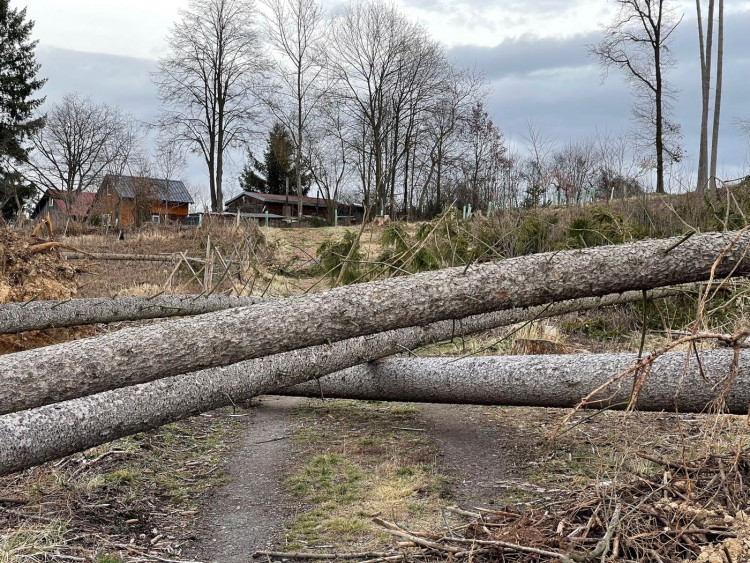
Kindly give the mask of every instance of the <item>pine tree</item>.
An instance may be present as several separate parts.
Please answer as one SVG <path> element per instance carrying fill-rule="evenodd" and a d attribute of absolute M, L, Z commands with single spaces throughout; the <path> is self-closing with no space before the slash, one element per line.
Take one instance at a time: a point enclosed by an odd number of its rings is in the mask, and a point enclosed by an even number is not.
<path fill-rule="evenodd" d="M 254 156 L 252 152 L 248 150 L 248 161 L 245 165 L 239 180 L 240 186 L 243 191 L 250 191 L 254 192 L 267 193 L 267 189 L 265 165 Z"/>
<path fill-rule="evenodd" d="M 44 97 L 34 98 L 35 94 L 46 81 L 35 76 L 41 67 L 36 61 L 34 52 L 37 42 L 30 39 L 34 22 L 26 19 L 26 9 L 11 9 L 9 0 L 0 0 L 0 207 L 5 217 L 11 217 L 19 211 L 19 206 L 35 192 L 34 187 L 23 181 L 16 171 L 16 166 L 26 161 L 28 156 L 28 148 L 25 143 L 31 134 L 43 126 L 43 118 L 33 116 L 34 112 L 44 101 Z"/>
<path fill-rule="evenodd" d="M 270 132 L 262 162 L 257 159 L 249 152 L 248 162 L 245 166 L 240 179 L 240 185 L 243 190 L 282 195 L 286 194 L 286 183 L 289 179 L 289 195 L 296 196 L 296 171 L 294 165 L 294 147 L 290 135 L 280 123 L 276 123 Z M 302 192 L 305 196 L 310 188 L 310 176 L 302 172 Z M 307 164 L 303 162 L 303 170 Z"/>

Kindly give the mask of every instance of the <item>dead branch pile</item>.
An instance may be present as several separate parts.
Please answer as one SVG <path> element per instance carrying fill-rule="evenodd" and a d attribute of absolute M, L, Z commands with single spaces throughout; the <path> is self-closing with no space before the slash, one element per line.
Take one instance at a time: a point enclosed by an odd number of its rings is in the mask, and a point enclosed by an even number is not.
<path fill-rule="evenodd" d="M 743 449 L 728 455 L 709 455 L 687 461 L 668 461 L 643 453 L 637 455 L 649 463 L 650 471 L 630 473 L 618 480 L 596 482 L 546 498 L 543 505 L 522 512 L 511 506 L 501 510 L 478 509 L 474 512 L 453 508 L 448 511 L 472 519 L 468 524 L 452 526 L 438 533 L 413 532 L 379 518 L 374 521 L 395 537 L 395 548 L 407 559 L 443 560 L 447 557 L 483 561 L 562 561 L 568 563 L 600 560 L 624 562 L 737 562 L 750 560 L 750 515 L 747 511 L 750 494 L 750 449 Z"/>

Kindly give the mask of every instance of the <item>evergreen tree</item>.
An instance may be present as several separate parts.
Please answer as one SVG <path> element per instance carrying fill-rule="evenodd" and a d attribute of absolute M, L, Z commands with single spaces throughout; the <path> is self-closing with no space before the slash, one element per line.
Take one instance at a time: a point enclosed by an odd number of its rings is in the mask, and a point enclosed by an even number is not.
<path fill-rule="evenodd" d="M 43 118 L 33 116 L 34 111 L 43 103 L 44 98 L 33 98 L 35 92 L 41 88 L 46 81 L 36 76 L 40 66 L 36 61 L 34 52 L 37 42 L 30 39 L 34 21 L 26 21 L 26 9 L 10 9 L 10 0 L 0 0 L 0 206 L 5 217 L 13 217 L 20 205 L 33 195 L 35 188 L 22 180 L 16 171 L 17 165 L 25 162 L 28 157 L 28 149 L 25 142 L 32 133 L 43 126 Z"/>
<path fill-rule="evenodd" d="M 264 163 L 257 160 L 254 156 L 252 152 L 248 150 L 248 161 L 245 165 L 239 180 L 240 186 L 243 191 L 250 191 L 254 192 L 267 193 L 267 186 L 265 176 L 266 175 Z"/>
<path fill-rule="evenodd" d="M 296 171 L 294 165 L 294 146 L 288 132 L 280 123 L 276 123 L 270 132 L 262 162 L 255 158 L 252 153 L 248 151 L 248 162 L 245 166 L 239 181 L 243 190 L 282 195 L 286 194 L 286 187 L 287 177 L 289 180 L 289 195 L 296 195 L 295 183 L 296 179 Z M 302 194 L 306 196 L 310 188 L 310 175 L 303 173 L 302 178 Z M 307 165 L 303 162 L 303 171 Z"/>
<path fill-rule="evenodd" d="M 35 185 L 27 181 L 20 173 L 10 170 L 0 170 L 0 213 L 5 220 L 11 220 L 17 217 L 19 210 L 23 208 L 24 203 L 37 193 L 37 189 Z"/>

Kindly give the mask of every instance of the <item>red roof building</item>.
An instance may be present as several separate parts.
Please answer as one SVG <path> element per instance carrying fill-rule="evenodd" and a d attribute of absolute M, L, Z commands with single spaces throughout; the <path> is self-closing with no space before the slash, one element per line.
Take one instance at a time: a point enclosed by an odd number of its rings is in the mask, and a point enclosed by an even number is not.
<path fill-rule="evenodd" d="M 49 213 L 51 219 L 53 224 L 59 224 L 69 219 L 78 220 L 83 220 L 87 219 L 90 213 L 96 194 L 91 192 L 83 192 L 76 194 L 54 189 L 48 189 L 43 195 L 37 203 L 31 215 L 32 220 L 37 220 L 43 218 Z"/>

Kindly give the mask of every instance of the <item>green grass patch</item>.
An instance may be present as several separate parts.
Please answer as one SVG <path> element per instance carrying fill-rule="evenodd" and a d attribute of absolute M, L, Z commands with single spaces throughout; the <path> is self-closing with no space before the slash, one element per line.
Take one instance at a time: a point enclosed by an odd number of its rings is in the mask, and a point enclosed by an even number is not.
<path fill-rule="evenodd" d="M 435 446 L 423 436 L 393 430 L 408 421 L 418 420 L 421 409 L 416 405 L 338 400 L 327 400 L 322 403 L 314 400 L 311 407 L 301 409 L 296 413 L 303 423 L 296 432 L 294 444 L 298 461 L 295 470 L 285 481 L 292 494 L 310 507 L 286 527 L 285 549 L 295 551 L 316 543 L 336 545 L 338 549 L 385 548 L 383 532 L 370 522 L 374 514 L 385 514 L 400 521 L 426 519 L 430 512 L 436 512 L 441 502 L 433 484 L 440 479 L 434 468 Z"/>

